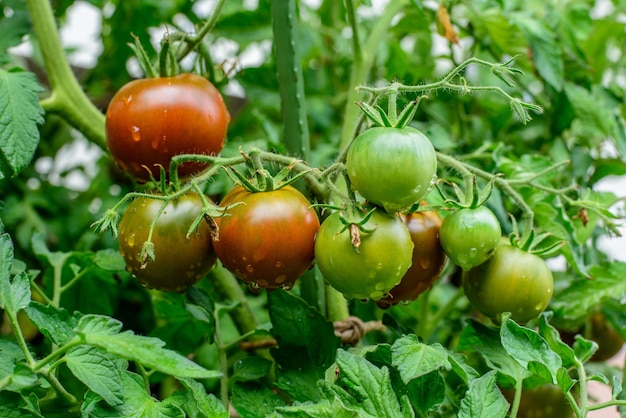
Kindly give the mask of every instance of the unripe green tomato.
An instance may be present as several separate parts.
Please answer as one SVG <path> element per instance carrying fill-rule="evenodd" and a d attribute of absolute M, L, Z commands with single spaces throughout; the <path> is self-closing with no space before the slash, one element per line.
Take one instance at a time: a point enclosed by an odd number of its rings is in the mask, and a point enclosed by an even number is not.
<path fill-rule="evenodd" d="M 433 186 L 437 167 L 437 157 L 433 146 L 428 138 L 422 132 L 410 127 L 401 128 L 375 127 L 365 131 L 355 138 L 349 149 L 346 160 L 346 169 L 351 182 L 351 187 L 370 202 L 385 209 L 389 213 L 394 213 L 408 208 L 425 196 Z"/>
<path fill-rule="evenodd" d="M 317 264 L 327 283 L 342 293 L 346 298 L 369 299 L 377 300 L 387 295 L 392 288 L 396 286 L 411 265 L 413 245 L 409 231 L 398 215 L 387 214 L 381 209 L 377 209 L 362 227 L 373 232 L 361 232 L 358 251 L 352 246 L 350 229 L 345 230 L 339 212 L 333 213 L 322 222 L 315 241 L 315 257 Z"/>
<path fill-rule="evenodd" d="M 474 307 L 483 314 L 499 322 L 502 313 L 510 311 L 513 320 L 519 323 L 524 323 L 539 316 L 549 304 L 553 293 L 553 276 L 545 261 L 538 256 L 507 244 L 499 244 L 490 259 L 484 263 L 464 273 L 463 286 L 466 295 Z"/>
<path fill-rule="evenodd" d="M 453 263 L 466 270 L 484 263 L 491 255 L 498 244 L 502 234 L 499 221 L 490 209 L 484 206 L 474 208 L 462 208 L 450 214 L 443 219 L 439 235 L 442 248 Z"/>

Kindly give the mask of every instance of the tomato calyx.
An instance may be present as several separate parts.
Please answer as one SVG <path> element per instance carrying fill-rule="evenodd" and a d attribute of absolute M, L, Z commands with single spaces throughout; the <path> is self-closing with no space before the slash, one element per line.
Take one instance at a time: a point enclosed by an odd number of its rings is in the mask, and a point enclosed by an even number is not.
<path fill-rule="evenodd" d="M 499 173 L 492 177 L 482 190 L 479 188 L 476 176 L 474 175 L 466 181 L 466 189 L 465 193 L 455 182 L 450 184 L 454 191 L 456 198 L 454 199 L 448 197 L 440 187 L 436 185 L 437 190 L 444 200 L 444 203 L 457 209 L 467 208 L 470 209 L 474 209 L 484 205 L 490 197 L 493 191 L 494 184 L 497 178 L 503 175 Z M 439 179 L 438 183 L 444 181 Z"/>
<path fill-rule="evenodd" d="M 398 115 L 396 108 L 397 90 L 392 90 L 389 94 L 388 106 L 389 108 L 386 112 L 381 106 L 377 105 L 373 106 L 366 102 L 357 102 L 357 104 L 368 118 L 373 122 L 375 126 L 384 127 L 397 128 L 401 129 L 407 126 L 413 118 L 422 99 L 427 98 L 427 96 L 421 96 L 407 104 Z"/>
<path fill-rule="evenodd" d="M 294 168 L 299 164 L 304 162 L 301 160 L 295 160 L 288 165 L 282 168 L 277 174 L 273 175 L 265 168 L 261 159 L 261 151 L 254 149 L 246 155 L 240 147 L 240 154 L 244 157 L 244 161 L 248 167 L 253 173 L 253 179 L 248 178 L 232 166 L 223 166 L 227 174 L 235 184 L 239 184 L 247 190 L 254 193 L 259 192 L 270 192 L 291 185 L 304 176 L 316 170 L 315 168 L 300 171 L 294 175 L 292 175 Z"/>
<path fill-rule="evenodd" d="M 544 257 L 552 256 L 558 252 L 567 243 L 563 240 L 554 240 L 552 234 L 547 232 L 536 235 L 535 231 L 531 226 L 524 234 L 520 234 L 518 224 L 515 218 L 511 217 L 513 227 L 513 231 L 509 236 L 509 241 L 511 246 L 519 248 L 529 253 Z"/>

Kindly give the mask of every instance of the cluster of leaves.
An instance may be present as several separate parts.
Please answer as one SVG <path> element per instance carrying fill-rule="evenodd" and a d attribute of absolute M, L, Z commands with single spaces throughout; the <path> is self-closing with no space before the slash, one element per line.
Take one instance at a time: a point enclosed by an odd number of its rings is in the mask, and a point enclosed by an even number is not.
<path fill-rule="evenodd" d="M 596 344 L 579 337 L 571 348 L 563 343 L 553 325 L 579 327 L 598 306 L 622 337 L 626 337 L 625 263 L 614 260 L 597 244 L 616 228 L 620 199 L 615 193 L 593 190 L 606 177 L 626 174 L 626 109 L 623 86 L 626 34 L 618 0 L 604 2 L 608 12 L 589 13 L 594 1 L 572 0 L 562 4 L 540 1 L 451 1 L 437 9 L 422 1 L 394 0 L 380 12 L 367 2 L 323 0 L 320 4 L 298 3 L 298 54 L 302 65 L 311 148 L 307 161 L 312 166 L 326 166 L 345 149 L 359 122 L 353 102 L 371 97 L 354 86 L 389 80 L 401 82 L 399 105 L 431 92 L 420 87 L 470 57 L 498 62 L 522 54 L 516 61 L 524 75 L 495 70 L 490 74 L 472 66 L 421 104 L 413 125 L 425 132 L 442 155 L 454 155 L 465 173 L 443 164 L 438 176 L 459 185 L 468 173 L 487 183 L 499 172 L 488 206 L 496 213 L 506 233 L 512 230 L 509 214 L 519 218 L 531 211 L 535 228 L 567 243 L 560 250 L 567 267 L 555 273 L 557 285 L 550 311 L 527 329 L 507 319 L 497 327 L 475 319 L 467 302 L 455 286 L 456 272 L 448 267 L 437 285 L 410 306 L 396 306 L 383 313 L 373 304 L 350 303 L 351 315 L 384 322 L 388 331 L 368 333 L 354 349 L 342 344 L 325 315 L 296 296 L 306 291 L 248 294 L 242 287 L 226 292 L 216 284 L 228 273 L 218 267 L 187 295 L 162 294 L 141 288 L 126 272 L 111 235 L 94 233 L 90 226 L 98 215 L 135 186 L 119 173 L 90 131 L 82 130 L 50 101 L 38 102 L 50 73 L 28 10 L 40 10 L 40 0 L 6 0 L 0 9 L 0 193 L 3 202 L 0 247 L 0 306 L 5 313 L 0 333 L 0 416 L 40 416 L 68 412 L 93 416 L 228 416 L 226 401 L 242 416 L 424 416 L 499 417 L 514 413 L 498 388 L 547 383 L 559 386 L 578 416 L 607 405 L 621 405 L 624 417 L 623 370 L 589 362 Z M 254 146 L 284 154 L 277 62 L 269 46 L 274 40 L 270 1 L 228 1 L 188 65 L 221 87 L 238 85 L 246 97 L 227 97 L 233 118 L 223 156 L 238 155 L 238 148 Z M 127 68 L 132 65 L 131 33 L 138 37 L 151 56 L 157 46 L 150 42 L 152 32 L 189 31 L 189 24 L 201 26 L 205 18 L 195 1 L 92 1 L 88 4 L 100 10 L 102 51 L 94 68 L 77 70 L 83 88 L 101 110 L 115 91 L 130 79 Z M 511 108 L 519 110 L 519 93 L 545 111 L 524 125 L 511 117 Z M 592 379 L 612 386 L 611 401 L 591 407 L 585 385 Z M 231 185 L 221 173 L 203 186 L 208 194 L 221 196 Z M 53 1 L 56 20 L 63 26 L 74 1 Z M 20 44 L 28 34 L 35 51 L 30 58 L 18 56 L 8 48 Z M 237 67 L 249 51 L 261 52 L 259 65 Z M 246 340 L 275 348 L 246 351 L 238 343 Z M 485 92 L 478 88 L 503 82 L 505 95 Z M 233 46 L 232 60 L 216 61 L 225 46 Z M 88 150 L 93 161 L 77 161 L 72 157 Z"/>

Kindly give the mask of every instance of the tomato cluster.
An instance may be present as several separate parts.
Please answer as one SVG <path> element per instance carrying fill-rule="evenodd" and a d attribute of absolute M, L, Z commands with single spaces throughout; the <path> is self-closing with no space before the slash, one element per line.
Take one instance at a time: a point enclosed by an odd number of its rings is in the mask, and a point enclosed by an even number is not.
<path fill-rule="evenodd" d="M 345 166 L 351 197 L 342 209 L 328 215 L 321 224 L 317 214 L 305 196 L 293 187 L 270 179 L 264 192 L 236 186 L 219 202 L 225 214 L 206 222 L 207 198 L 190 192 L 177 198 L 143 196 L 131 202 L 120 223 L 120 249 L 129 269 L 143 285 L 165 290 L 182 291 L 202 278 L 219 258 L 223 266 L 253 288 L 291 288 L 297 279 L 316 262 L 327 283 L 349 298 L 374 299 L 381 308 L 414 300 L 436 281 L 447 259 L 464 270 L 463 287 L 468 298 L 478 311 L 497 320 L 502 313 L 509 312 L 516 321 L 523 322 L 536 317 L 549 303 L 553 286 L 551 272 L 540 257 L 500 241 L 502 233 L 498 220 L 488 208 L 474 202 L 443 217 L 433 211 L 414 212 L 410 211 L 433 187 L 437 169 L 437 155 L 429 139 L 419 130 L 409 127 L 379 127 L 369 128 L 356 137 L 347 152 Z M 184 74 L 172 77 L 133 81 L 122 88 L 113 99 L 108 109 L 106 122 L 107 144 L 117 164 L 140 182 L 151 180 L 168 167 L 173 157 L 180 154 L 217 155 L 223 147 L 230 116 L 221 96 L 211 83 L 198 75 Z M 197 163 L 185 162 L 177 168 L 180 177 L 194 176 L 207 166 Z"/>

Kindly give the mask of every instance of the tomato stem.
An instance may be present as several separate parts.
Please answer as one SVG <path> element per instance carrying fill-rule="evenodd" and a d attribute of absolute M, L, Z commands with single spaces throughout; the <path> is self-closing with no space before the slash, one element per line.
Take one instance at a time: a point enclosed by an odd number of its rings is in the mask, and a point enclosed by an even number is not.
<path fill-rule="evenodd" d="M 357 86 L 365 84 L 373 66 L 376 55 L 377 47 L 385 36 L 385 34 L 393 18 L 405 7 L 408 2 L 407 0 L 395 0 L 388 3 L 385 9 L 372 28 L 362 47 L 360 40 L 353 36 L 352 38 L 354 58 L 352 64 L 346 106 L 344 111 L 340 145 L 340 150 L 346 150 L 356 133 L 362 113 L 356 103 L 363 100 L 363 95 L 361 90 L 356 89 Z M 356 22 L 355 10 L 353 6 L 347 7 L 348 17 L 350 21 Z M 345 3 L 351 3 L 352 0 L 349 0 Z"/>
<path fill-rule="evenodd" d="M 202 44 L 202 40 L 208 35 L 215 25 L 220 15 L 226 0 L 219 0 L 215 6 L 213 12 L 200 29 L 195 36 L 190 36 L 186 37 L 186 41 L 176 55 L 178 62 L 182 61 L 187 55 L 197 47 Z"/>
<path fill-rule="evenodd" d="M 35 35 L 39 43 L 51 90 L 50 96 L 40 101 L 41 105 L 47 113 L 57 113 L 71 125 L 84 134 L 87 139 L 104 148 L 106 147 L 105 130 L 105 118 L 102 112 L 89 100 L 72 71 L 64 53 L 54 18 L 51 3 L 47 0 L 27 0 L 26 2 Z"/>
<path fill-rule="evenodd" d="M 295 4 L 295 0 L 270 1 L 274 46 L 281 103 L 282 120 L 284 128 L 283 139 L 287 153 L 309 160 L 310 154 L 310 143 L 306 107 L 303 73 L 297 46 L 297 16 Z"/>

